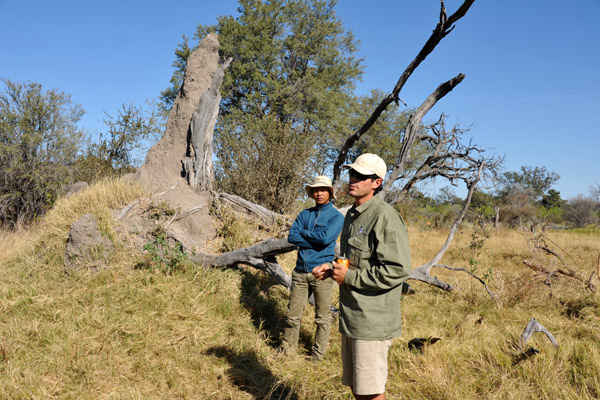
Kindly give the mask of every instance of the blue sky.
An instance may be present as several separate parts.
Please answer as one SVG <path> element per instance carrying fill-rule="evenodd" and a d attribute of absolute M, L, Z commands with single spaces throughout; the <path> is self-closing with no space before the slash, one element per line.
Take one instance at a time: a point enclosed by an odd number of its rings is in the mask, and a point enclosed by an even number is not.
<path fill-rule="evenodd" d="M 441 83 L 463 72 L 466 79 L 425 117 L 425 121 L 435 120 L 443 112 L 449 116 L 448 122 L 470 127 L 474 142 L 506 157 L 505 170 L 516 171 L 523 165 L 545 167 L 562 175 L 554 187 L 566 198 L 588 194 L 590 186 L 600 181 L 600 0 L 579 0 L 570 2 L 555 0 L 477 0 L 468 13 L 408 80 L 400 96 L 410 106 L 418 106 Z M 80 124 L 92 132 L 103 131 L 104 111 L 114 115 L 122 103 L 142 104 L 148 99 L 156 99 L 168 85 L 172 70 L 173 53 L 183 35 L 192 36 L 197 24 L 214 24 L 218 15 L 236 15 L 237 0 L 184 0 L 173 2 L 149 0 L 92 1 L 80 0 L 0 0 L 0 77 L 16 81 L 37 81 L 47 88 L 57 88 L 72 95 L 72 99 L 87 111 Z M 361 42 L 359 55 L 365 58 L 365 75 L 356 92 L 363 95 L 376 88 L 390 91 L 405 68 L 420 50 L 434 27 L 439 15 L 439 0 L 339 0 L 336 10 L 347 28 L 352 30 Z M 446 0 L 449 16 L 463 1 Z"/>

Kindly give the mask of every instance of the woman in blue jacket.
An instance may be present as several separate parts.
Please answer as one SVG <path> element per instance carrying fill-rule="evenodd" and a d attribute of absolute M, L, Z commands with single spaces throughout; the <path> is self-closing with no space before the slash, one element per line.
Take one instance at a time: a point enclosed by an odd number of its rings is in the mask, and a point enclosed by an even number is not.
<path fill-rule="evenodd" d="M 298 252 L 296 266 L 292 273 L 292 282 L 290 299 L 285 320 L 285 326 L 283 338 L 283 347 L 287 354 L 297 347 L 301 317 L 311 292 L 315 295 L 315 319 L 316 327 L 315 342 L 312 348 L 311 360 L 318 361 L 324 357 L 328 345 L 331 322 L 331 303 L 334 281 L 330 279 L 320 281 L 315 279 L 311 272 L 316 267 L 326 264 L 330 265 L 334 258 L 334 252 L 336 241 L 342 228 L 344 217 L 333 205 L 331 200 L 335 198 L 331 180 L 325 176 L 318 176 L 312 185 L 307 185 L 305 189 L 308 195 L 315 200 L 316 205 L 301 212 L 294 222 L 289 232 L 288 241 L 298 247 Z"/>

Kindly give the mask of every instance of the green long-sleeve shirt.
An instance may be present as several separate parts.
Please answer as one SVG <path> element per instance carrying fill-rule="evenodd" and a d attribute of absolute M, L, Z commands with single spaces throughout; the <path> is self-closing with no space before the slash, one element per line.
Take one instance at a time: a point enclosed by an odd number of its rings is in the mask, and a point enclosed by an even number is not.
<path fill-rule="evenodd" d="M 347 212 L 341 234 L 341 254 L 349 258 L 349 269 L 346 274 L 344 284 L 340 286 L 340 332 L 351 338 L 367 340 L 383 340 L 400 336 L 401 326 L 400 300 L 403 281 L 407 279 L 410 270 L 411 258 L 407 230 L 404 222 L 396 210 L 376 196 L 358 207 L 353 207 Z"/>

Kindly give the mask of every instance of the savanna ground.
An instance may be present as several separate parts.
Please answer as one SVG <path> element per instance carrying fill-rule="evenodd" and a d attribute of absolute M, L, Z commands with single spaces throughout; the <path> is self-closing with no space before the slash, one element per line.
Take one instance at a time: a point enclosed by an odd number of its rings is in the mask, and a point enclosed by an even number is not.
<path fill-rule="evenodd" d="M 110 210 L 119 209 L 144 193 L 138 188 L 113 181 L 105 182 L 61 202 L 34 228 L 14 233 L 0 233 L 0 399 L 351 399 L 348 389 L 341 386 L 340 338 L 335 320 L 327 356 L 321 363 L 309 363 L 307 357 L 314 331 L 313 308 L 307 307 L 303 321 L 298 356 L 281 357 L 276 350 L 289 294 L 268 276 L 251 268 L 208 270 L 183 262 L 177 269 L 139 268 L 140 257 L 123 238 L 110 264 L 99 272 L 66 273 L 63 264 L 64 246 L 70 224 L 88 211 L 96 215 L 104 234 L 118 238 Z M 408 281 L 417 293 L 402 297 L 403 335 L 395 340 L 389 359 L 388 399 L 591 399 L 600 397 L 600 299 L 578 280 L 556 274 L 550 281 L 523 265 L 524 258 L 549 266 L 553 259 L 531 250 L 531 233 L 512 230 L 493 231 L 488 239 L 475 245 L 477 228 L 464 226 L 441 262 L 449 265 L 466 268 L 486 279 L 498 302 L 492 300 L 481 284 L 464 273 L 433 269 L 433 273 L 461 290 L 449 293 L 418 282 Z M 569 265 L 587 279 L 598 266 L 600 235 L 598 231 L 553 231 L 546 234 Z M 448 232 L 408 226 L 415 268 L 435 255 Z M 535 333 L 523 350 L 518 340 L 530 318 L 535 318 L 553 333 L 560 345 L 557 350 L 542 333 Z M 414 337 L 436 337 L 442 339 L 418 352 L 407 349 L 407 342 Z M 295 255 L 290 253 L 278 258 L 286 270 L 291 271 Z M 531 345 L 541 352 L 530 358 L 519 357 Z M 241 236 L 256 228 L 241 222 L 236 225 Z"/>

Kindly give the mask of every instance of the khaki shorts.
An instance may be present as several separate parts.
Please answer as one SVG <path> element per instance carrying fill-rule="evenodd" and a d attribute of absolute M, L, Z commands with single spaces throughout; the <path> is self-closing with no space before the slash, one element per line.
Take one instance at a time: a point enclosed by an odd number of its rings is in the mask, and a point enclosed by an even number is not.
<path fill-rule="evenodd" d="M 348 337 L 342 334 L 342 357 L 343 369 L 342 384 L 351 387 L 354 393 L 358 395 L 372 395 L 385 393 L 385 386 L 388 372 L 387 359 L 388 351 L 392 344 L 392 339 L 377 341 L 373 341 L 354 339 Z"/>

